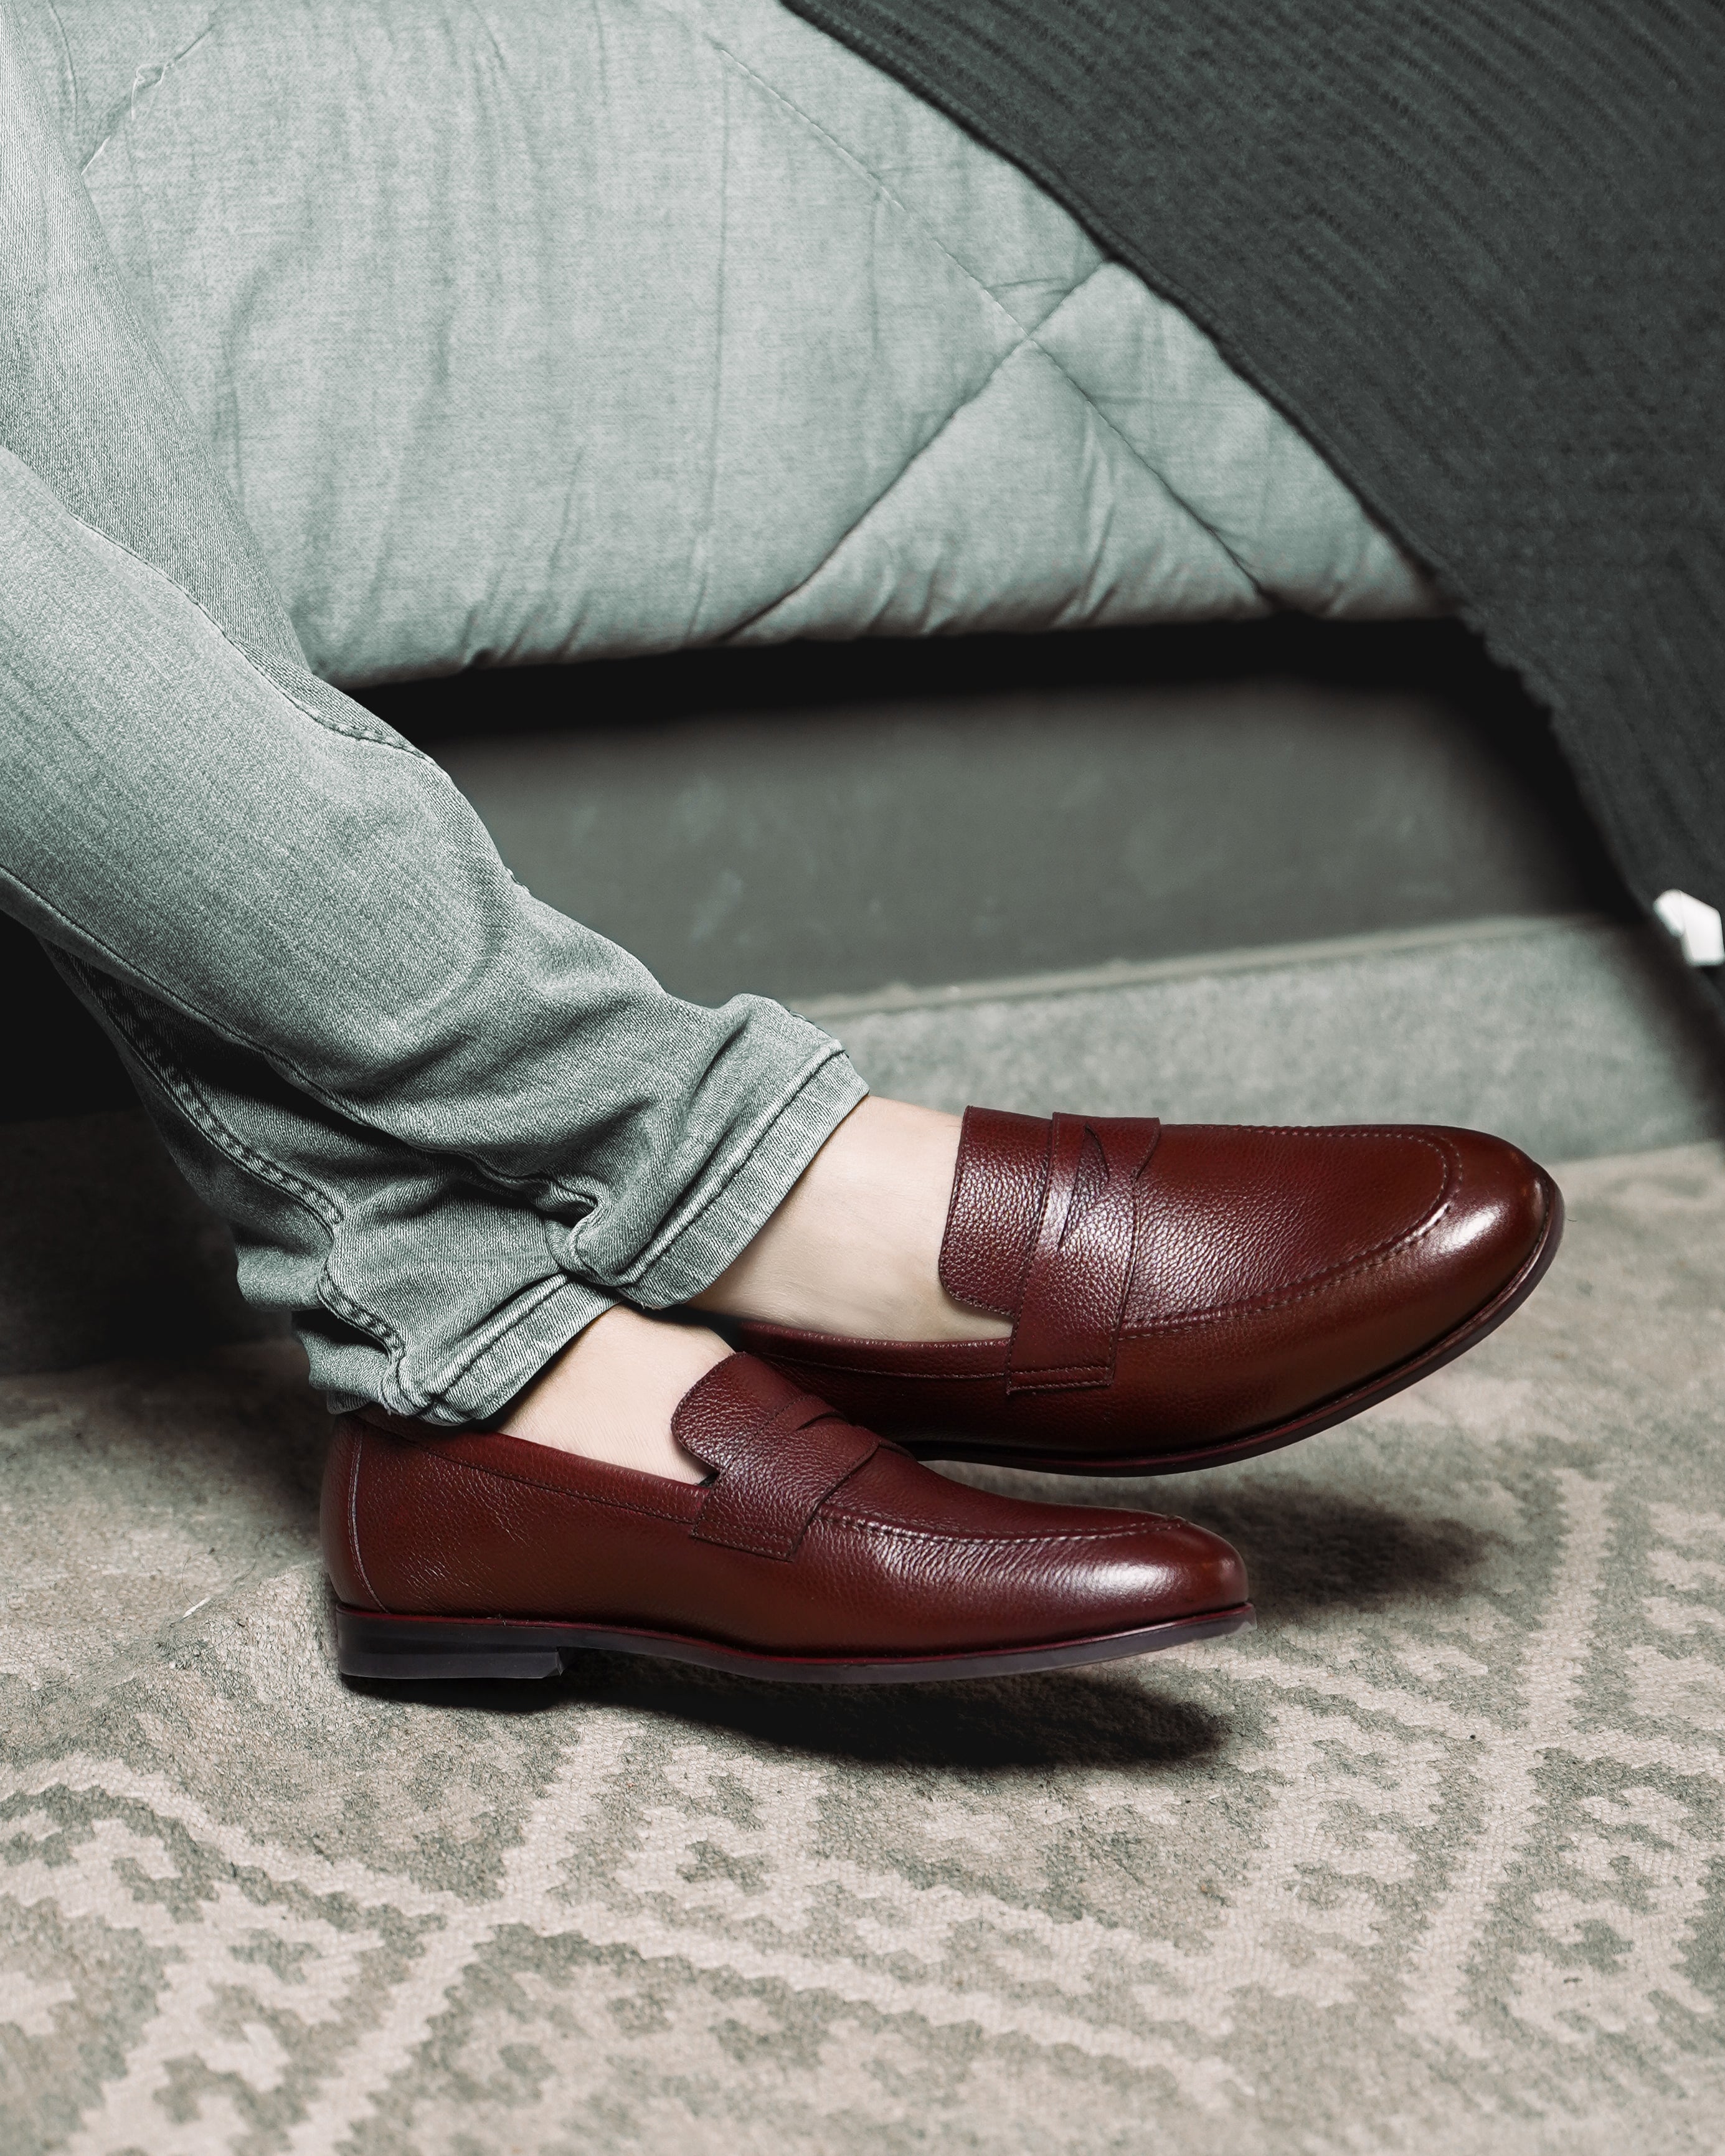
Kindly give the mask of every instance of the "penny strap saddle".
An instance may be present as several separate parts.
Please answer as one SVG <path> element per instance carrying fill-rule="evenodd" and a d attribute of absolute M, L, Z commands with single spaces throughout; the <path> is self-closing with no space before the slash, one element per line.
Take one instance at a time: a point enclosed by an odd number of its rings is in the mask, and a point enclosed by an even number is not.
<path fill-rule="evenodd" d="M 1162 1130 L 1155 1118 L 1091 1118 L 1058 1113 L 1048 1121 L 973 1108 L 966 1116 L 940 1271 L 949 1294 L 1014 1322 L 1007 1365 L 1009 1392 L 1101 1387 L 1112 1380 L 1117 1344 L 1132 1278 L 1147 1169 Z"/>
<path fill-rule="evenodd" d="M 875 1451 L 880 1440 L 872 1433 L 847 1423 L 824 1401 L 793 1386 L 752 1356 L 735 1355 L 716 1366 L 680 1403 L 672 1422 L 673 1435 L 682 1448 L 716 1472 L 691 1532 L 694 1538 L 779 1560 L 792 1557 L 816 1514 L 832 1493 Z"/>

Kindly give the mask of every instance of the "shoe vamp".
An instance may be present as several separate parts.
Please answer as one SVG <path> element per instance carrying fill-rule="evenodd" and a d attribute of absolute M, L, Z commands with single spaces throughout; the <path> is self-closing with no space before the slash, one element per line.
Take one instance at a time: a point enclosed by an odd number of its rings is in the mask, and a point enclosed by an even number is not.
<path fill-rule="evenodd" d="M 1297 1131 L 1178 1125 L 1165 1129 L 1149 1169 L 1124 1321 L 1130 1332 L 1176 1321 L 1332 1292 L 1358 1298 L 1363 1271 L 1394 1270 L 1398 1252 L 1412 1257 L 1441 1209 L 1454 1177 L 1450 1157 L 1435 1136 L 1366 1129 Z"/>

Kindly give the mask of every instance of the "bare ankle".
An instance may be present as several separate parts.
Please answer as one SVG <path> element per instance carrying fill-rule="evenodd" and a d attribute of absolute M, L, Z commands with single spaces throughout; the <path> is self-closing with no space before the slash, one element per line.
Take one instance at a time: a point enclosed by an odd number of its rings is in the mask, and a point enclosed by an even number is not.
<path fill-rule="evenodd" d="M 514 1403 L 501 1425 L 512 1436 L 641 1471 L 691 1483 L 703 1481 L 706 1471 L 677 1445 L 671 1434 L 671 1419 L 684 1394 L 732 1351 L 716 1335 L 704 1329 L 654 1319 L 619 1306 L 588 1326 Z"/>
<path fill-rule="evenodd" d="M 938 1265 L 961 1132 L 959 1117 L 870 1096 L 841 1123 L 747 1250 L 696 1301 L 698 1306 L 725 1314 L 853 1337 L 915 1339 L 986 1337 L 1006 1330 L 999 1321 L 954 1302 L 940 1283 Z"/>

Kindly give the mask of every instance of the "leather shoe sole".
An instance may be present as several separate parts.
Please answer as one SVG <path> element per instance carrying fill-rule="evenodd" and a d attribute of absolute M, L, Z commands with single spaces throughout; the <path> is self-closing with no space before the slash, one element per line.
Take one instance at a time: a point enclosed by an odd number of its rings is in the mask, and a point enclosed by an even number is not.
<path fill-rule="evenodd" d="M 533 1680 L 566 1675 L 587 1652 L 625 1653 L 688 1664 L 728 1674 L 778 1681 L 857 1685 L 1007 1676 L 1112 1661 L 1232 1634 L 1255 1623 L 1253 1605 L 1245 1602 L 1229 1609 L 1156 1623 L 1125 1632 L 1005 1650 L 873 1658 L 770 1655 L 677 1635 L 600 1625 L 389 1616 L 336 1606 L 338 1666 L 342 1675 L 357 1679 L 404 1681 L 449 1679 Z"/>

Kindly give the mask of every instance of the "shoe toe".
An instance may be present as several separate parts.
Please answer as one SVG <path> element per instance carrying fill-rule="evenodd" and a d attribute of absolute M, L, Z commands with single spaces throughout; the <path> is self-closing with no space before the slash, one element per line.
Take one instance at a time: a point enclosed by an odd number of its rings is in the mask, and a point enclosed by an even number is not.
<path fill-rule="evenodd" d="M 1353 1265 L 1338 1265 L 1332 1284 L 1316 1299 L 1334 1315 L 1339 1341 L 1358 1330 L 1355 1366 L 1336 1372 L 1337 1389 L 1422 1354 L 1486 1313 L 1528 1269 L 1561 1221 L 1556 1187 L 1523 1152 L 1503 1139 L 1470 1130 L 1433 1127 L 1401 1133 L 1404 1147 L 1426 1149 L 1442 1161 L 1442 1188 L 1415 1219 L 1399 1194 L 1388 1204 L 1363 1176 L 1358 1190 L 1363 1248 Z"/>
<path fill-rule="evenodd" d="M 1011 1341 L 859 1342 L 762 1327 L 744 1328 L 747 1342 L 860 1421 L 911 1437 L 919 1453 L 1091 1472 L 1155 1472 L 1275 1449 L 1375 1404 L 1469 1348 L 1518 1306 L 1549 1263 L 1563 1229 L 1562 1199 L 1553 1181 L 1515 1145 L 1476 1131 L 1435 1126 L 1255 1127 L 1101 1122 L 1082 1127 L 977 1109 L 968 1112 L 940 1272 L 951 1295 L 1014 1320 Z"/>
<path fill-rule="evenodd" d="M 1240 1608 L 1250 1599 L 1245 1566 L 1236 1551 L 1224 1539 L 1188 1522 L 1163 1516 L 1116 1514 L 1087 1516 L 1097 1524 L 1098 1537 L 1085 1558 L 1081 1590 L 1086 1628 L 1100 1635 Z M 1101 1519 L 1116 1527 L 1112 1533 L 1100 1526 Z"/>
<path fill-rule="evenodd" d="M 1432 1132 L 1453 1155 L 1455 1172 L 1450 1194 L 1427 1239 L 1427 1259 L 1434 1291 L 1446 1309 L 1455 1308 L 1458 1317 L 1488 1302 L 1514 1279 L 1537 1250 L 1548 1231 L 1558 1199 L 1555 1187 L 1527 1156 L 1507 1141 L 1477 1132 L 1455 1129 Z"/>
<path fill-rule="evenodd" d="M 1553 1242 L 1562 1215 L 1556 1187 L 1519 1148 L 1485 1133 L 1432 1126 L 1222 1131 L 1184 1126 L 1164 1133 L 1155 1208 L 1143 1245 L 1128 1318 L 1137 1422 L 1169 1445 L 1235 1437 L 1286 1424 L 1404 1368 L 1410 1379 L 1431 1356 L 1460 1347 L 1486 1327 Z"/>

